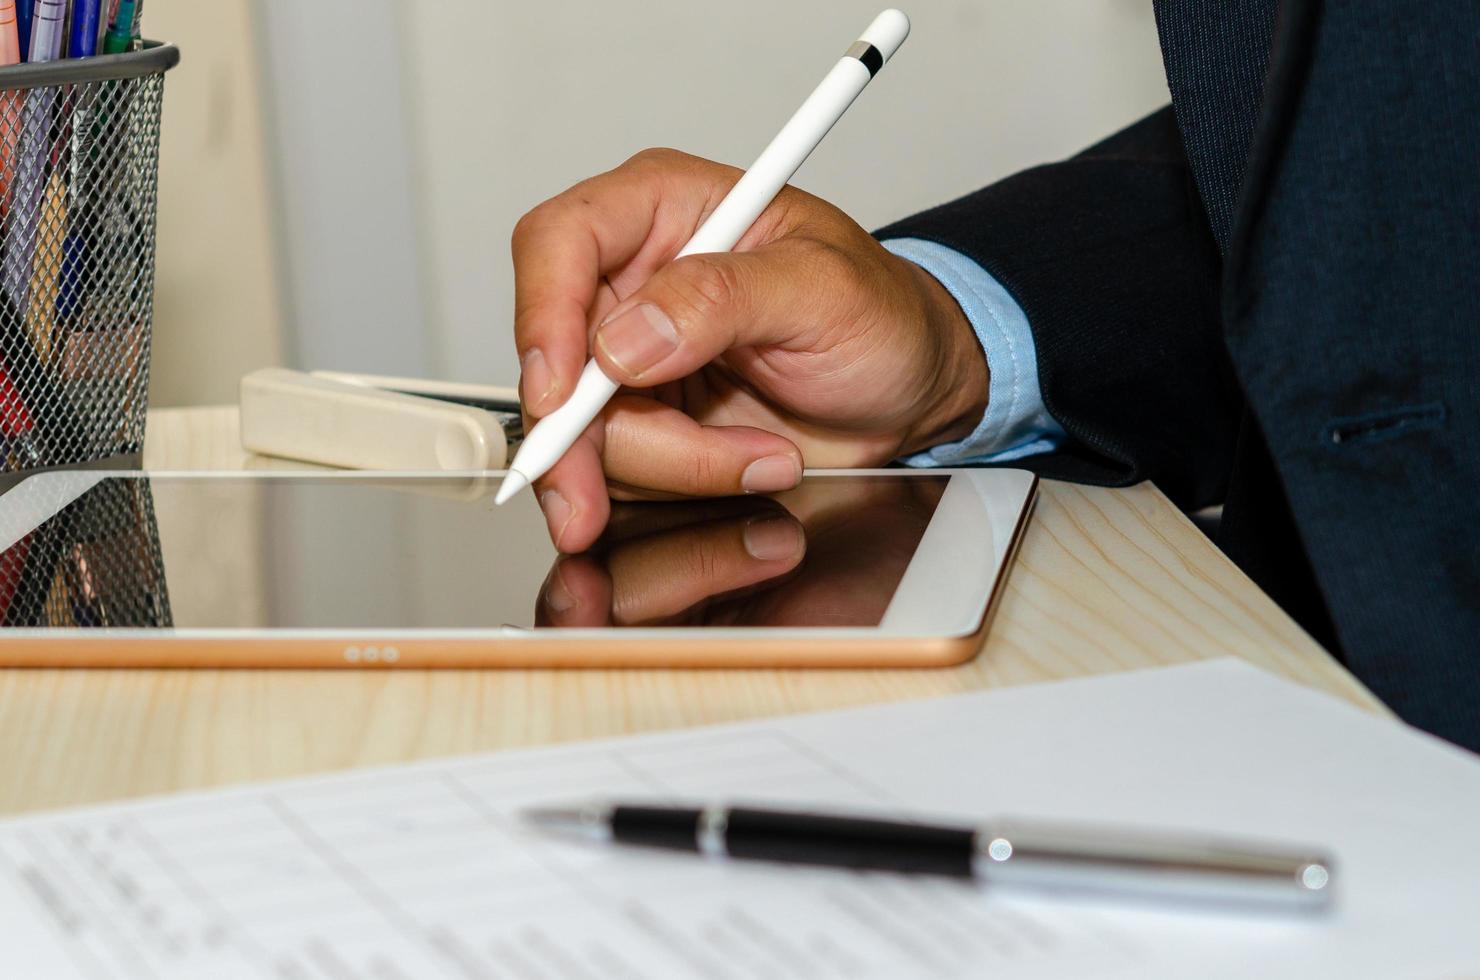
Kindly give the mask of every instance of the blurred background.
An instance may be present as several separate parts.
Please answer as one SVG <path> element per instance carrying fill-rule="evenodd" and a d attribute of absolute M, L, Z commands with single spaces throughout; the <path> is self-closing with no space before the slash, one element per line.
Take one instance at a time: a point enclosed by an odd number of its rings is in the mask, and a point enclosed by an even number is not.
<path fill-rule="evenodd" d="M 480 0 L 149 0 L 144 33 L 180 45 L 183 62 L 168 78 L 164 108 L 152 403 L 158 406 L 233 402 L 241 374 L 271 364 L 514 384 L 518 371 L 511 338 L 512 278 L 507 242 L 514 222 L 530 206 L 650 145 L 666 145 L 745 167 L 880 7 L 882 0 L 732 0 L 547 0 L 526 4 Z M 796 184 L 837 203 L 868 228 L 959 195 L 1027 166 L 1066 156 L 1168 101 L 1149 0 L 908 0 L 914 31 L 899 55 L 798 174 Z"/>

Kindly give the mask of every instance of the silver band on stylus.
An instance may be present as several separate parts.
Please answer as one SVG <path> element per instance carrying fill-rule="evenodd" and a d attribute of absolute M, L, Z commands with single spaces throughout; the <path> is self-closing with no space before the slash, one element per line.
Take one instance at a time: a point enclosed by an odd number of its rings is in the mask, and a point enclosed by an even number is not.
<path fill-rule="evenodd" d="M 881 52 L 872 44 L 864 40 L 858 40 L 845 52 L 845 56 L 854 58 L 864 64 L 872 78 L 881 69 L 884 60 Z"/>
<path fill-rule="evenodd" d="M 705 807 L 700 813 L 697 823 L 695 836 L 698 852 L 706 856 L 718 858 L 726 857 L 728 853 L 725 842 L 729 816 L 729 809 L 724 807 Z"/>

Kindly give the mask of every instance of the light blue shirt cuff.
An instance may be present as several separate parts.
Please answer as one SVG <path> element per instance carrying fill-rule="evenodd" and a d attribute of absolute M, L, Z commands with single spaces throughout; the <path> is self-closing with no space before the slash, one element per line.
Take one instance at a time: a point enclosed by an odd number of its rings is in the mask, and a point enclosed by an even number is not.
<path fill-rule="evenodd" d="M 881 243 L 892 253 L 913 262 L 939 281 L 958 303 L 974 329 L 986 357 L 990 378 L 987 410 L 974 432 L 960 441 L 943 444 L 899 460 L 912 467 L 941 467 L 1006 462 L 1053 451 L 1066 439 L 1066 433 L 1045 408 L 1040 389 L 1034 341 L 1025 313 L 1003 286 L 973 260 L 946 246 L 920 239 L 900 238 Z"/>

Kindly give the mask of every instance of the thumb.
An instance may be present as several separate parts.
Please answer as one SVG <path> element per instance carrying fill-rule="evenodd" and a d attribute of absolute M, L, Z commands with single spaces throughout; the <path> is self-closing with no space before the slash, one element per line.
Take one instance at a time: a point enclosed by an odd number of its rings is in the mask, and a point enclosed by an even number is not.
<path fill-rule="evenodd" d="M 649 387 L 687 376 L 732 347 L 787 343 L 796 309 L 805 300 L 815 305 L 816 281 L 803 293 L 796 262 L 788 261 L 783 249 L 771 246 L 742 253 L 697 254 L 681 258 L 665 267 L 610 312 L 594 332 L 593 354 L 606 374 L 619 383 L 635 387 Z"/>

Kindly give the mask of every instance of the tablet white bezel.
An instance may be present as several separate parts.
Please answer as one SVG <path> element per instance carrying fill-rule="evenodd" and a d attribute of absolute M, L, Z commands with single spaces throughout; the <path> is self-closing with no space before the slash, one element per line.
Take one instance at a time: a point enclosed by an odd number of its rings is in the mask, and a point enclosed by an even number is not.
<path fill-rule="evenodd" d="M 945 490 L 880 624 L 874 627 L 635 627 L 587 629 L 498 627 L 490 628 L 17 628 L 0 631 L 0 638 L 65 641 L 172 640 L 342 641 L 348 643 L 405 643 L 415 641 L 473 641 L 537 643 L 609 638 L 656 641 L 734 639 L 859 640 L 889 638 L 950 639 L 976 634 L 1001 584 L 1036 491 L 1036 476 L 1017 469 L 921 469 L 807 470 L 809 480 L 866 476 L 920 478 L 949 477 Z M 341 481 L 403 479 L 500 480 L 504 471 L 437 472 L 433 471 L 136 471 L 75 470 L 35 473 L 10 490 L 13 494 L 29 483 L 40 499 L 68 501 L 104 478 L 253 481 L 284 480 Z M 43 519 L 61 507 L 33 508 Z"/>

